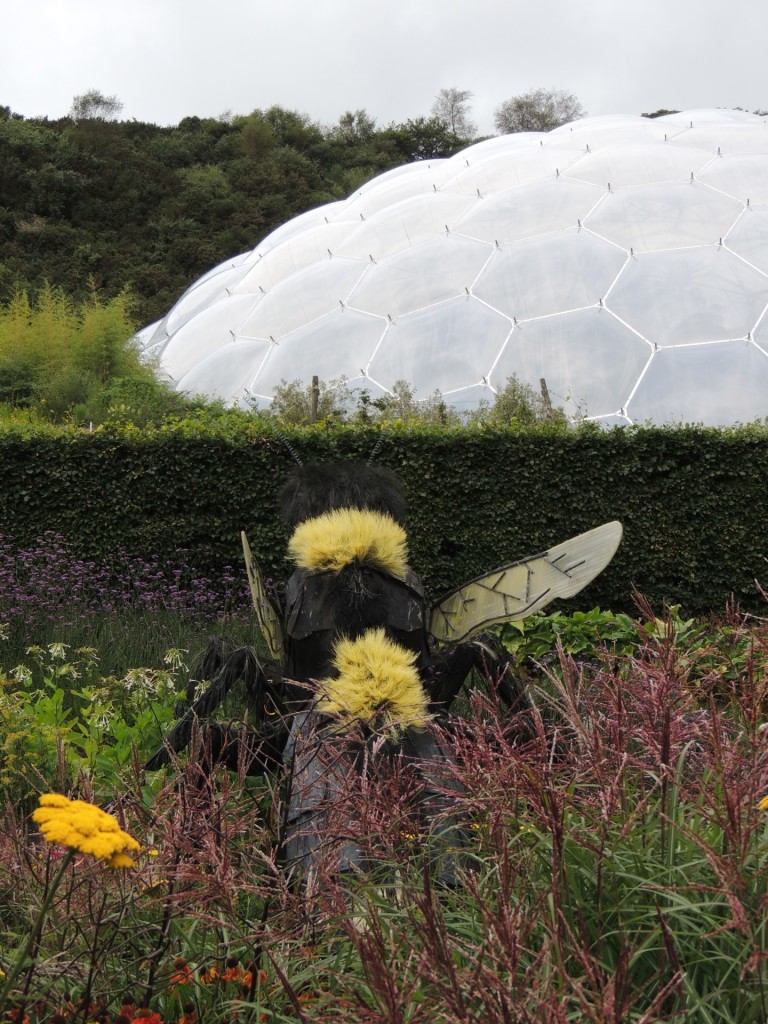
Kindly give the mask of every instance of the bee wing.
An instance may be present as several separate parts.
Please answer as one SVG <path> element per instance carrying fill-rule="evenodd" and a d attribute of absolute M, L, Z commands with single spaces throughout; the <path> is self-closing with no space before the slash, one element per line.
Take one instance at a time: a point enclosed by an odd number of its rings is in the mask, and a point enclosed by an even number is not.
<path fill-rule="evenodd" d="M 271 656 L 276 662 L 281 663 L 283 654 L 283 632 L 279 616 L 275 607 L 267 593 L 261 572 L 252 555 L 245 532 L 241 532 L 241 537 L 246 568 L 254 607 L 261 632 L 267 644 Z"/>
<path fill-rule="evenodd" d="M 612 559 L 622 538 L 623 529 L 621 523 L 613 521 L 570 539 L 543 552 L 500 567 L 465 584 L 444 596 L 432 609 L 430 620 L 430 632 L 439 641 L 456 643 L 488 625 L 522 619 L 543 608 L 555 598 L 567 598 L 576 594 L 602 571 Z"/>

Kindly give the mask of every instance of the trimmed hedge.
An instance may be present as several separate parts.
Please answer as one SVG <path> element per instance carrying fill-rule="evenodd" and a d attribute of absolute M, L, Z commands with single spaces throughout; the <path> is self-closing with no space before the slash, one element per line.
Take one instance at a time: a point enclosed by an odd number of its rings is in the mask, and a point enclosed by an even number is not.
<path fill-rule="evenodd" d="M 768 508 L 764 493 L 768 467 L 768 429 L 760 427 L 720 430 L 696 427 L 601 430 L 588 426 L 570 431 L 552 429 L 452 430 L 405 426 L 389 430 L 377 460 L 401 473 L 409 494 L 411 562 L 435 596 L 499 564 L 535 552 L 610 519 L 622 520 L 626 535 L 614 561 L 569 607 L 632 610 L 634 589 L 658 606 L 679 603 L 687 613 L 722 612 L 732 594 L 746 611 L 764 609 L 756 579 L 768 582 Z M 0 432 L 0 531 L 23 546 L 50 529 L 63 534 L 77 554 L 104 561 L 122 550 L 173 562 L 176 550 L 184 549 L 186 562 L 210 573 L 240 560 L 239 531 L 246 528 L 254 553 L 267 575 L 285 576 L 285 532 L 277 514 L 276 491 L 292 463 L 282 437 L 264 420 L 224 416 L 219 419 L 190 419 L 156 429 L 102 428 L 92 431 L 11 428 Z M 287 440 L 303 461 L 368 457 L 382 432 L 369 427 L 320 427 L 286 432 Z"/>

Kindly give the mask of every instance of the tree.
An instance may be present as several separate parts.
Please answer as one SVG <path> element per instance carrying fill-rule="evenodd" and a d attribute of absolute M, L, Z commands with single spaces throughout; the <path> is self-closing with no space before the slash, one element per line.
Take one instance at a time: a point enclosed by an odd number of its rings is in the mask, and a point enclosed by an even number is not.
<path fill-rule="evenodd" d="M 512 425 L 528 426 L 540 423 L 549 423 L 560 428 L 567 428 L 568 420 L 564 410 L 559 407 L 553 407 L 544 383 L 539 392 L 529 383 L 510 376 L 499 390 L 492 406 L 482 407 L 470 417 L 475 423 L 484 424 L 496 428 Z"/>
<path fill-rule="evenodd" d="M 462 147 L 461 140 L 436 117 L 427 118 L 419 117 L 400 124 L 391 124 L 386 130 L 387 137 L 393 144 L 398 157 L 397 162 L 409 162 L 447 157 L 452 155 Z"/>
<path fill-rule="evenodd" d="M 457 137 L 468 139 L 476 135 L 477 127 L 470 117 L 472 92 L 455 88 L 442 88 L 436 97 L 431 110 L 432 117 L 438 121 L 443 127 Z"/>
<path fill-rule="evenodd" d="M 679 111 L 677 110 L 665 108 L 660 108 L 657 110 L 652 112 L 642 113 L 641 116 L 646 118 L 653 119 L 667 115 L 679 113 Z"/>
<path fill-rule="evenodd" d="M 112 121 L 117 120 L 123 108 L 123 104 L 116 95 L 106 96 L 97 89 L 90 89 L 86 93 L 74 96 L 70 110 L 70 115 L 74 121 L 91 120 Z"/>
<path fill-rule="evenodd" d="M 575 95 L 562 90 L 548 90 L 540 87 L 510 98 L 502 102 L 495 112 L 494 117 L 495 127 L 500 134 L 509 134 L 528 131 L 548 131 L 574 120 L 586 116 L 586 112 Z"/>
<path fill-rule="evenodd" d="M 357 143 L 371 140 L 376 130 L 376 122 L 363 107 L 354 111 L 347 111 L 339 117 L 337 124 L 331 127 L 329 134 L 333 137 L 349 143 Z"/>

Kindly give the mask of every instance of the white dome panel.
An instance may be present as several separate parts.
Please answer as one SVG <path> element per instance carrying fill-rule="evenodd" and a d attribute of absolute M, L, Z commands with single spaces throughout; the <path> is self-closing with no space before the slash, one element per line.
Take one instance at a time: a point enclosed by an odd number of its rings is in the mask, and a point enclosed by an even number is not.
<path fill-rule="evenodd" d="M 246 272 L 232 289 L 238 292 L 265 293 L 293 274 L 297 274 L 309 266 L 321 266 L 333 257 L 335 247 L 347 237 L 351 228 L 345 224 L 330 224 L 323 222 L 291 237 L 250 264 Z"/>
<path fill-rule="evenodd" d="M 331 309 L 342 306 L 350 292 L 366 271 L 366 265 L 361 262 L 337 258 L 327 258 L 315 267 L 305 268 L 300 272 L 279 283 L 256 302 L 248 316 L 238 325 L 237 333 L 245 337 L 279 340 L 284 335 L 303 326 L 324 315 Z"/>
<path fill-rule="evenodd" d="M 752 340 L 768 355 L 768 303 L 759 322 L 752 335 Z"/>
<path fill-rule="evenodd" d="M 409 198 L 386 208 L 352 230 L 335 251 L 336 255 L 348 256 L 377 261 L 389 255 L 411 248 L 440 234 L 451 228 L 455 221 L 479 201 L 474 197 L 458 196 L 434 191 L 425 195 Z"/>
<path fill-rule="evenodd" d="M 743 337 L 754 328 L 768 298 L 768 278 L 754 270 L 723 247 L 716 246 L 644 254 L 631 260 L 607 300 L 608 308 L 650 341 L 660 346 L 673 346 Z"/>
<path fill-rule="evenodd" d="M 220 298 L 224 298 L 233 291 L 238 283 L 250 271 L 247 264 L 220 269 L 215 275 L 209 275 L 187 291 L 174 306 L 165 319 L 164 328 L 170 335 L 199 312 L 212 304 Z"/>
<path fill-rule="evenodd" d="M 444 161 L 421 162 L 409 165 L 410 171 L 392 178 L 388 176 L 386 181 L 379 183 L 377 179 L 354 195 L 335 215 L 336 222 L 363 222 L 378 212 L 412 196 L 428 194 L 438 189 L 449 172 L 446 166 L 450 161 Z"/>
<path fill-rule="evenodd" d="M 744 203 L 748 201 L 752 204 L 768 204 L 768 154 L 763 154 L 721 158 L 716 160 L 698 176 L 701 181 L 727 194 Z"/>
<path fill-rule="evenodd" d="M 659 182 L 682 181 L 690 180 L 692 174 L 713 159 L 707 150 L 657 144 L 628 145 L 606 151 L 590 151 L 568 170 L 568 176 L 600 186 L 613 189 Z"/>
<path fill-rule="evenodd" d="M 603 202 L 586 218 L 585 224 L 592 231 L 627 249 L 632 249 L 637 253 L 663 249 L 716 243 L 725 235 L 743 209 L 741 204 L 695 182 L 669 183 L 625 189 L 605 195 Z"/>
<path fill-rule="evenodd" d="M 756 207 L 750 206 L 728 234 L 726 240 L 728 248 L 768 275 L 768 206 Z"/>
<path fill-rule="evenodd" d="M 553 130 L 545 136 L 545 145 L 572 146 L 582 152 L 609 148 L 614 149 L 628 144 L 635 145 L 645 142 L 660 142 L 665 141 L 669 128 L 664 117 L 660 119 L 629 117 L 622 115 L 599 115 L 581 119 Z"/>
<path fill-rule="evenodd" d="M 296 331 L 270 346 L 269 356 L 251 386 L 257 393 L 268 394 L 284 380 L 289 382 L 297 378 L 309 383 L 314 374 L 326 382 L 343 378 L 350 379 L 364 372 L 387 326 L 386 320 L 339 308 L 316 323 Z"/>
<path fill-rule="evenodd" d="M 225 333 L 217 329 L 223 316 L 228 323 L 237 324 L 259 300 L 252 295 L 240 296 L 229 296 L 222 298 L 187 321 L 169 337 L 162 352 L 162 365 L 166 373 L 177 381 L 210 353 L 232 342 L 236 332 L 233 327 Z"/>
<path fill-rule="evenodd" d="M 507 153 L 501 151 L 484 160 L 468 161 L 456 176 L 445 182 L 445 190 L 463 194 L 483 196 L 502 188 L 555 178 L 562 173 L 578 159 L 578 153 L 567 149 L 540 146 L 518 151 L 518 158 L 511 164 Z"/>
<path fill-rule="evenodd" d="M 559 178 L 499 191 L 476 201 L 468 212 L 455 223 L 454 230 L 470 237 L 502 245 L 506 243 L 571 228 L 586 217 L 603 196 L 603 191 L 591 185 Z"/>
<path fill-rule="evenodd" d="M 728 157 L 739 154 L 764 154 L 768 146 L 768 125 L 764 122 L 731 124 L 722 121 L 715 126 L 709 125 L 685 129 L 681 134 L 672 137 L 672 141 L 694 146 L 708 151 L 714 155 Z"/>
<path fill-rule="evenodd" d="M 190 395 L 207 395 L 234 404 L 243 404 L 248 398 L 250 383 L 256 375 L 268 352 L 269 343 L 230 339 L 229 343 L 215 351 L 199 362 L 177 382 L 177 390 Z"/>
<path fill-rule="evenodd" d="M 268 252 L 287 241 L 291 237 L 299 234 L 316 225 L 327 223 L 335 217 L 347 204 L 343 201 L 339 201 L 309 210 L 293 218 L 274 230 L 262 240 L 253 252 L 253 256 L 257 259 L 262 257 Z"/>
<path fill-rule="evenodd" d="M 479 384 L 487 377 L 509 333 L 511 324 L 476 301 L 466 297 L 457 299 L 429 310 L 404 316 L 391 325 L 368 369 L 369 375 L 388 389 L 399 380 L 405 380 L 422 395 L 430 394 L 436 389 L 446 393 L 471 384 Z"/>
<path fill-rule="evenodd" d="M 766 396 L 768 392 L 768 357 L 753 344 L 738 341 L 663 350 L 655 353 L 627 409 L 634 422 L 682 423 L 701 423 L 708 426 L 724 426 L 738 422 L 746 423 L 766 416 Z"/>
<path fill-rule="evenodd" d="M 657 120 L 688 128 L 707 126 L 713 126 L 719 129 L 723 125 L 740 124 L 752 125 L 758 123 L 762 123 L 760 119 L 748 112 L 737 108 L 704 108 L 685 111 L 678 111 Z"/>
<path fill-rule="evenodd" d="M 517 326 L 493 371 L 491 383 L 500 390 L 507 379 L 513 376 L 528 383 L 538 391 L 541 378 L 545 379 L 554 404 L 560 405 L 571 415 L 598 417 L 617 412 L 625 403 L 651 356 L 652 347 L 614 319 L 606 309 L 591 309 L 547 318 Z"/>
<path fill-rule="evenodd" d="M 443 237 L 426 242 L 410 250 L 371 264 L 365 277 L 349 296 L 349 305 L 360 310 L 393 317 L 438 303 L 468 290 L 494 250 L 489 245 L 443 234 Z M 425 264 L 440 268 L 439 274 L 423 274 Z"/>
<path fill-rule="evenodd" d="M 496 251 L 484 274 L 472 290 L 475 295 L 502 313 L 519 320 L 550 315 L 567 310 L 597 305 L 609 288 L 627 260 L 627 254 L 621 249 L 595 237 L 586 231 L 572 230 L 538 239 L 515 243 Z"/>

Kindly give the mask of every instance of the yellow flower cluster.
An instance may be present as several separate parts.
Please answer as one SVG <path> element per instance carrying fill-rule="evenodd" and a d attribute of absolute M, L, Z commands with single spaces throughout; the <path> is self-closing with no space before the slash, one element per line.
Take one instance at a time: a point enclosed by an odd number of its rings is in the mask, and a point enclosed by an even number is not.
<path fill-rule="evenodd" d="M 92 804 L 78 800 L 70 800 L 61 794 L 44 794 L 39 799 L 40 806 L 33 812 L 32 818 L 39 826 L 46 840 L 96 857 L 106 862 L 113 868 L 126 868 L 136 866 L 127 851 L 137 852 L 140 848 L 138 841 L 122 830 L 114 817 Z"/>

